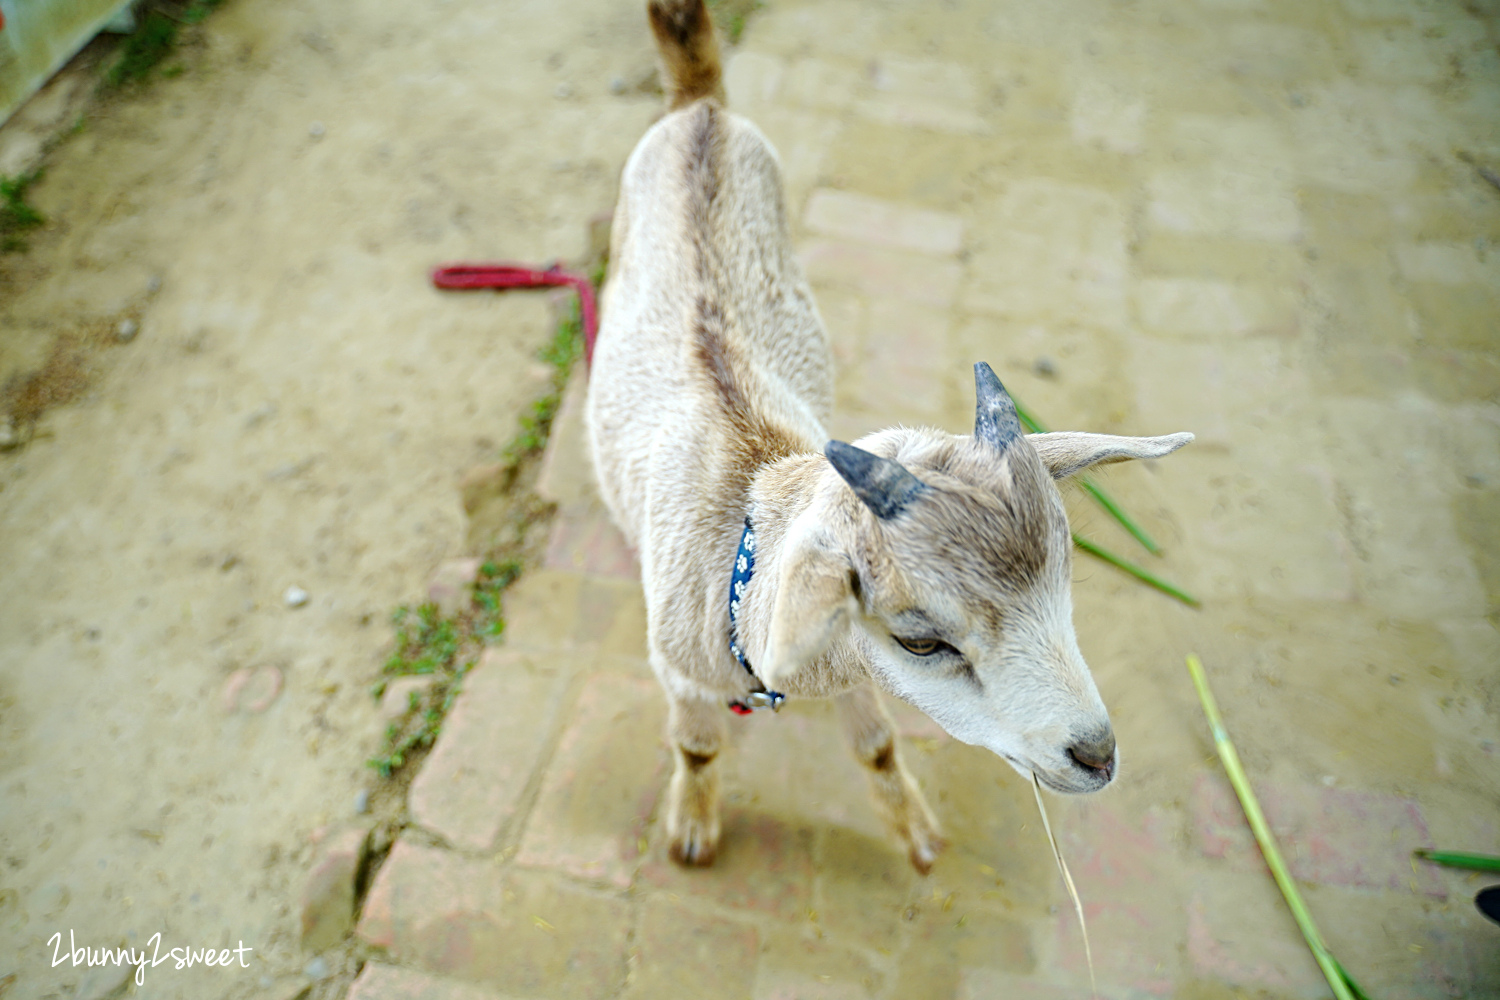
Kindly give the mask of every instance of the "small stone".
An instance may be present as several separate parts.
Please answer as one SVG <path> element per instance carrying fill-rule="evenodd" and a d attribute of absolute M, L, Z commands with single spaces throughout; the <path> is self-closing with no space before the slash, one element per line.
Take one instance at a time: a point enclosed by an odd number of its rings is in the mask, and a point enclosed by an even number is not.
<path fill-rule="evenodd" d="M 554 92 L 556 97 L 561 100 L 567 99 L 573 96 L 573 87 L 568 83 L 564 82 L 557 85 Z"/>
<path fill-rule="evenodd" d="M 1041 377 L 1050 378 L 1055 378 L 1057 374 L 1057 366 L 1053 359 L 1047 356 L 1040 356 L 1034 362 L 1032 367 L 1035 374 Z"/>
<path fill-rule="evenodd" d="M 313 980 L 321 980 L 329 978 L 332 974 L 332 970 L 328 962 L 321 956 L 317 956 L 307 963 L 303 970 L 304 975 Z"/>
<path fill-rule="evenodd" d="M 477 579 L 482 562 L 478 557 L 445 560 L 434 571 L 427 588 L 427 597 L 444 616 L 452 616 L 468 609 L 472 600 L 471 589 Z"/>
<path fill-rule="evenodd" d="M 16 447 L 21 443 L 19 434 L 12 420 L 7 418 L 0 421 L 0 450 L 6 450 Z"/>
<path fill-rule="evenodd" d="M 356 879 L 366 850 L 368 831 L 361 827 L 349 827 L 326 835 L 316 846 L 315 858 L 300 896 L 300 929 L 303 948 L 309 952 L 320 952 L 336 945 L 354 927 Z M 326 978 L 328 974 L 307 973 L 314 979 Z"/>
<path fill-rule="evenodd" d="M 310 125 L 308 131 L 310 136 L 315 139 L 321 138 L 325 133 L 326 130 L 324 124 L 320 121 L 313 121 Z"/>
<path fill-rule="evenodd" d="M 436 679 L 431 675 L 399 677 L 389 682 L 382 696 L 379 712 L 382 718 L 388 721 L 394 721 L 403 717 L 411 708 L 412 695 L 424 692 Z"/>
<path fill-rule="evenodd" d="M 362 815 L 369 812 L 370 804 L 370 793 L 368 789 L 360 789 L 356 794 L 354 804 L 354 812 L 358 815 Z"/>
<path fill-rule="evenodd" d="M 616 76 L 611 81 L 609 85 L 609 92 L 613 95 L 617 96 L 622 95 L 626 92 L 627 86 L 626 81 L 621 77 Z"/>
<path fill-rule="evenodd" d="M 122 343 L 128 343 L 134 339 L 138 331 L 139 327 L 137 321 L 130 318 L 126 318 L 119 323 L 116 329 L 116 340 Z"/>
<path fill-rule="evenodd" d="M 288 608 L 300 608 L 306 605 L 310 599 L 310 595 L 302 588 L 295 586 L 291 586 L 285 592 L 283 596 L 284 602 Z"/>

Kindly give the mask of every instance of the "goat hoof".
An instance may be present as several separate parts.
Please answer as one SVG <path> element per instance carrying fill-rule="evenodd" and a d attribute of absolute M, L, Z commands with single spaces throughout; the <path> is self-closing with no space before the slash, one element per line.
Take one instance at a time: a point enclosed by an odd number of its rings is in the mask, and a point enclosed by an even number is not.
<path fill-rule="evenodd" d="M 702 867 L 711 865 L 716 857 L 716 843 L 685 836 L 673 840 L 669 852 L 672 859 L 681 865 Z"/>
<path fill-rule="evenodd" d="M 929 875 L 937 857 L 946 846 L 946 842 L 942 838 L 934 836 L 912 844 L 909 851 L 909 860 L 916 871 L 921 875 Z"/>

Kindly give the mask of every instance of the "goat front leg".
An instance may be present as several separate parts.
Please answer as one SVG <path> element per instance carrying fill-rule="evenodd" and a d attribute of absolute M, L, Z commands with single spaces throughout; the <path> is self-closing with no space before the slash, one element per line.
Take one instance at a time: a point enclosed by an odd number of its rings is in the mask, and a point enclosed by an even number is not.
<path fill-rule="evenodd" d="M 721 832 L 719 796 L 720 788 L 718 756 L 726 737 L 725 710 L 723 702 L 669 694 L 669 735 L 674 751 L 674 769 L 669 792 L 667 822 L 671 858 L 682 864 L 705 866 L 714 862 Z"/>
<path fill-rule="evenodd" d="M 925 875 L 929 872 L 938 854 L 945 845 L 936 822 L 921 792 L 905 768 L 898 752 L 895 725 L 875 690 L 870 685 L 863 685 L 840 696 L 837 700 L 840 717 L 856 758 L 867 768 L 874 800 L 884 819 L 908 849 L 909 859 L 918 872 Z"/>

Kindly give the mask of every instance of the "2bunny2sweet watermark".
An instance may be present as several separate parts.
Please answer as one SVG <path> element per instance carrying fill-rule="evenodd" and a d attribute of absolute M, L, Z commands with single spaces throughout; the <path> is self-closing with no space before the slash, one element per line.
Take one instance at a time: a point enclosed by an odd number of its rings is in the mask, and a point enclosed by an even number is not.
<path fill-rule="evenodd" d="M 146 968 L 153 968 L 165 962 L 174 962 L 173 969 L 191 968 L 196 965 L 226 967 L 235 963 L 231 956 L 238 956 L 238 968 L 249 968 L 245 956 L 254 950 L 243 945 L 241 940 L 236 948 L 198 948 L 182 947 L 172 948 L 163 954 L 161 950 L 161 931 L 155 934 L 145 943 L 151 950 L 121 947 L 89 948 L 76 946 L 74 931 L 69 929 L 69 950 L 60 951 L 62 932 L 57 932 L 47 941 L 53 952 L 52 967 L 69 962 L 75 967 L 84 966 L 90 967 L 111 965 L 136 968 L 135 981 L 137 986 L 143 985 Z"/>

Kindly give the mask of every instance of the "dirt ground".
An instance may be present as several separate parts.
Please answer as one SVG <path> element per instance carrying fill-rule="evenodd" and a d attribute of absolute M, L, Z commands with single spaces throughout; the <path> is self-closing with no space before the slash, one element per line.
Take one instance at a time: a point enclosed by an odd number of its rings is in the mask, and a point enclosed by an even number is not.
<path fill-rule="evenodd" d="M 79 355 L 80 398 L 47 411 L 0 467 L 0 997 L 105 997 L 121 983 L 52 963 L 51 935 L 89 945 L 254 947 L 255 971 L 156 972 L 133 996 L 273 998 L 304 983 L 294 906 L 315 828 L 353 816 L 382 727 L 371 695 L 394 606 L 418 596 L 433 565 L 465 547 L 459 479 L 493 457 L 548 374 L 533 358 L 554 323 L 543 295 L 450 295 L 431 290 L 425 271 L 446 259 L 575 260 L 588 250 L 588 219 L 611 208 L 618 166 L 660 109 L 641 4 L 444 1 L 423 9 L 368 0 L 230 0 L 175 59 L 185 72 L 99 106 L 50 155 L 32 200 L 50 221 L 25 254 L 0 257 L 0 382 Z M 1500 638 L 1494 627 L 1500 595 L 1500 196 L 1454 150 L 1500 165 L 1500 80 L 1494 11 L 1361 0 L 1324 16 L 1293 5 L 1227 3 L 1183 18 L 1172 5 L 1108 5 L 1107 33 L 1087 3 L 1054 22 L 997 4 L 944 4 L 929 23 L 897 5 L 771 3 L 751 21 L 734 86 L 803 106 L 756 115 L 786 160 L 794 215 L 814 187 L 840 188 L 963 216 L 965 286 L 944 329 L 954 354 L 979 352 L 1052 423 L 1108 432 L 1198 432 L 1195 448 L 1154 469 L 1118 473 L 1110 483 L 1171 549 L 1164 572 L 1206 600 L 1194 613 L 1079 557 L 1078 631 L 1135 767 L 1114 809 L 1187 809 L 1180 763 L 1208 756 L 1179 653 L 1194 649 L 1222 669 L 1220 696 L 1250 768 L 1285 787 L 1349 788 L 1418 802 L 1440 847 L 1500 851 Z M 847 369 L 835 432 L 848 436 L 899 419 L 963 420 L 969 357 L 954 358 L 932 413 L 913 412 L 913 396 L 882 402 L 878 314 L 833 286 L 821 300 Z M 873 119 L 857 88 L 884 86 L 864 46 L 970 68 L 964 108 L 924 122 L 948 78 L 919 80 L 905 118 Z M 1450 928 L 1463 963 L 1454 989 L 1500 989 L 1486 937 L 1455 876 L 1446 903 L 1413 902 L 1421 921 Z M 1328 936 L 1372 961 L 1380 983 L 1401 982 L 1413 945 L 1386 900 Z M 87 74 L 75 69 L 38 98 L 65 131 Z M 1260 934 L 1277 904 L 1209 895 Z M 1082 529 L 1126 551 L 1101 514 L 1077 504 Z M 1365 907 L 1356 889 L 1315 892 L 1326 911 Z M 1000 44 L 974 26 L 1013 16 L 1015 36 Z M 1061 803 L 1054 823 L 1088 823 L 1090 804 Z M 1090 242 L 1094 226 L 1122 233 L 1116 244 Z M 1066 192 L 1101 191 L 1098 211 Z M 1111 39 L 1147 39 L 1122 54 Z"/>
<path fill-rule="evenodd" d="M 58 930 L 98 946 L 146 941 L 256 947 L 258 978 L 161 976 L 140 995 L 201 996 L 254 992 L 260 979 L 303 967 L 291 909 L 312 829 L 352 814 L 381 730 L 371 695 L 394 606 L 418 597 L 432 565 L 464 544 L 458 477 L 495 454 L 548 374 L 533 358 L 555 322 L 543 295 L 442 295 L 427 285 L 426 269 L 447 259 L 572 260 L 586 251 L 589 217 L 611 208 L 616 169 L 659 107 L 655 96 L 608 94 L 614 76 L 638 80 L 652 68 L 647 33 L 634 7 L 559 18 L 552 5 L 453 5 L 433 19 L 392 4 L 232 2 L 178 59 L 187 72 L 100 108 L 52 156 L 32 201 L 54 223 L 0 265 L 0 380 L 43 366 L 56 341 L 138 320 L 139 334 L 89 356 L 97 375 L 81 400 L 46 412 L 29 445 L 0 455 L 0 706 L 3 789 L 0 976 L 19 975 L 7 997 L 66 994 L 80 974 L 49 964 L 48 938 Z M 225 685 L 238 669 L 257 671 L 241 706 L 262 698 L 273 684 L 270 666 L 284 687 L 265 711 L 225 711 Z M 294 585 L 311 596 L 295 610 L 282 597 Z"/>

